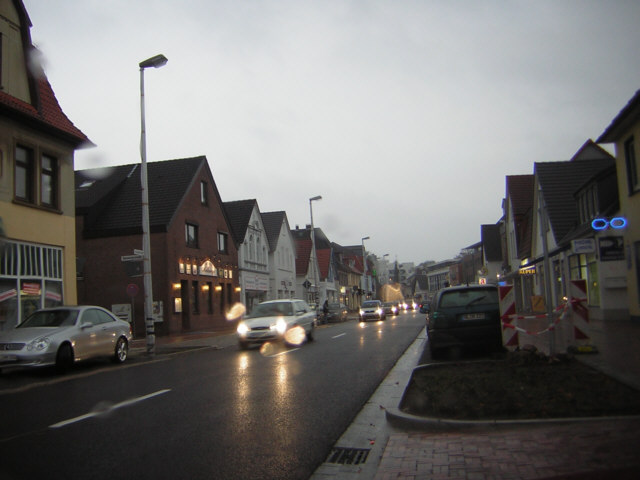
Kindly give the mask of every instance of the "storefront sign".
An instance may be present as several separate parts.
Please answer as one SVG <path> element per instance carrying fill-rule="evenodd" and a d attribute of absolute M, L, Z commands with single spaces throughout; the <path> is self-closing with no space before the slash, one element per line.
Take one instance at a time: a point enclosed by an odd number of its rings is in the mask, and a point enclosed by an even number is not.
<path fill-rule="evenodd" d="M 523 267 L 522 266 L 519 270 L 519 274 L 522 275 L 535 275 L 536 271 L 536 268 L 534 264 L 533 266 Z"/>
<path fill-rule="evenodd" d="M 602 237 L 598 238 L 600 259 L 602 261 L 617 261 L 624 260 L 624 248 L 623 237 L 619 236 L 611 236 L 607 237 Z"/>
<path fill-rule="evenodd" d="M 254 276 L 244 276 L 244 284 L 245 290 L 249 290 L 266 291 L 268 290 L 268 277 L 264 276 L 252 275 Z"/>
<path fill-rule="evenodd" d="M 206 276 L 210 276 L 214 277 L 217 276 L 217 271 L 214 264 L 211 261 L 207 260 L 200 266 L 200 275 Z"/>
<path fill-rule="evenodd" d="M 572 249 L 575 254 L 587 254 L 595 252 L 595 242 L 593 238 L 588 238 L 586 239 L 578 239 L 572 241 Z"/>
<path fill-rule="evenodd" d="M 609 220 L 604 218 L 597 218 L 592 221 L 591 225 L 594 230 L 605 230 L 609 228 L 616 229 L 622 229 L 626 227 L 628 222 L 626 218 L 622 217 L 614 217 Z"/>

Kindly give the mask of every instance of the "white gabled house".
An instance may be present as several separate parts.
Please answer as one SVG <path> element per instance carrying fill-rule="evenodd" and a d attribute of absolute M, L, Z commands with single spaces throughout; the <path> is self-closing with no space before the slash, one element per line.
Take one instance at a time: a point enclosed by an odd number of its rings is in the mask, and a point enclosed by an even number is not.
<path fill-rule="evenodd" d="M 282 211 L 262 213 L 262 219 L 268 240 L 269 250 L 269 282 L 268 299 L 293 298 L 302 298 L 297 295 L 296 284 L 296 264 L 295 266 L 296 252 L 295 241 L 291 233 L 286 212 Z"/>

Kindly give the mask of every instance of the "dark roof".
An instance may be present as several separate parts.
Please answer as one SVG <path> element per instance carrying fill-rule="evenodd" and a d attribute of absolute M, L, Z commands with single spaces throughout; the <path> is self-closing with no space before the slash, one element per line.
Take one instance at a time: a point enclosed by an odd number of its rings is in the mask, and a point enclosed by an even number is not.
<path fill-rule="evenodd" d="M 278 241 L 283 222 L 286 220 L 286 212 L 282 211 L 278 211 L 272 212 L 261 213 L 263 223 L 269 244 L 270 252 L 276 251 Z"/>
<path fill-rule="evenodd" d="M 320 276 L 321 279 L 327 279 L 329 275 L 330 268 L 331 254 L 331 249 L 316 249 L 316 252 L 318 261 Z"/>
<path fill-rule="evenodd" d="M 514 216 L 525 215 L 533 206 L 534 175 L 529 174 L 527 175 L 511 175 L 506 177 L 506 185 L 507 193 L 511 201 Z"/>
<path fill-rule="evenodd" d="M 247 200 L 243 200 L 227 202 L 223 202 L 223 206 L 229 220 L 232 233 L 237 245 L 243 243 L 245 238 L 247 229 L 249 224 L 254 207 L 258 202 L 254 199 L 249 199 Z"/>
<path fill-rule="evenodd" d="M 500 225 L 496 224 L 495 225 L 489 224 L 481 225 L 481 236 L 484 252 L 485 259 L 488 261 L 502 261 L 502 253 L 500 229 Z"/>
<path fill-rule="evenodd" d="M 308 270 L 312 247 L 312 243 L 310 239 L 301 239 L 295 238 L 296 248 L 296 275 L 303 276 L 307 274 Z"/>
<path fill-rule="evenodd" d="M 142 213 L 140 163 L 110 167 L 75 171 L 76 207 L 76 214 L 85 215 L 84 234 L 88 237 L 111 236 L 134 234 L 141 233 Z M 197 173 L 207 164 L 206 156 L 147 163 L 149 206 L 149 220 L 151 232 L 163 232 L 167 231 L 173 218 L 181 203 L 184 196 L 189 190 Z"/>
<path fill-rule="evenodd" d="M 81 145 L 86 146 L 93 145 L 82 131 L 77 128 L 63 112 L 57 100 L 50 84 L 44 72 L 39 66 L 34 68 L 27 68 L 27 76 L 29 84 L 31 103 L 26 102 L 0 90 L 0 112 L 11 116 L 19 120 L 30 124 L 36 128 L 40 129 L 64 139 L 76 147 Z M 20 18 L 22 47 L 26 57 L 31 57 L 37 51 L 31 42 L 30 29 L 32 25 L 22 1 L 14 0 L 13 4 L 17 11 Z M 29 58 L 25 58 L 25 65 L 31 65 Z"/>
<path fill-rule="evenodd" d="M 615 160 L 610 155 L 608 159 L 604 159 L 558 162 L 545 162 L 535 163 L 534 170 L 537 175 L 553 232 L 558 244 L 573 229 L 578 226 L 578 210 L 574 194 L 585 182 L 601 171 L 610 167 L 615 164 Z"/>
<path fill-rule="evenodd" d="M 517 258 L 526 258 L 530 256 L 531 251 L 532 213 L 534 193 L 535 176 L 531 174 L 527 175 L 521 175 L 507 176 L 506 180 L 507 184 L 507 193 L 510 199 L 513 210 L 513 217 L 516 224 L 515 229 L 517 249 Z"/>
<path fill-rule="evenodd" d="M 613 143 L 618 139 L 621 133 L 621 130 L 627 130 L 631 124 L 637 121 L 638 115 L 640 112 L 640 90 L 638 90 L 623 109 L 618 114 L 597 140 L 598 143 Z"/>

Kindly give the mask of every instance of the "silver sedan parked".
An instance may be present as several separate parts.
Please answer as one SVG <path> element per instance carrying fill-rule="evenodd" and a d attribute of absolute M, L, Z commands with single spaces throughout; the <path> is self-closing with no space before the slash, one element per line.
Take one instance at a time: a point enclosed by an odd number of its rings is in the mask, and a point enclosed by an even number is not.
<path fill-rule="evenodd" d="M 38 310 L 12 330 L 0 332 L 0 368 L 15 367 L 28 367 L 54 365 L 64 371 L 75 362 L 98 357 L 111 357 L 115 363 L 122 363 L 127 359 L 129 343 L 132 337 L 129 323 L 119 319 L 106 309 L 96 306 L 66 306 Z"/>

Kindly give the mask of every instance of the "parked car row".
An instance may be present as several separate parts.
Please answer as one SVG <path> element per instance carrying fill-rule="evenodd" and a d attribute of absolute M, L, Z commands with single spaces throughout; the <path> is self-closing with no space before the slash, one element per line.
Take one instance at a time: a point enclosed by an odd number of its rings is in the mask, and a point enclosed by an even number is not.
<path fill-rule="evenodd" d="M 11 330 L 0 332 L 0 369 L 23 367 L 55 366 L 63 372 L 76 362 L 94 358 L 107 357 L 118 363 L 126 362 L 132 337 L 131 327 L 129 323 L 116 317 L 111 311 L 98 306 L 65 306 L 38 310 L 21 323 Z M 348 319 L 348 308 L 339 302 L 329 303 L 326 313 L 322 311 L 322 317 L 317 317 L 315 310 L 303 300 L 283 299 L 262 302 L 240 321 L 236 331 L 240 348 L 245 349 L 254 344 L 262 344 L 268 341 L 281 341 L 288 345 L 296 346 L 314 339 L 314 329 L 317 323 L 342 322 Z M 379 300 L 365 300 L 359 310 L 359 320 L 365 322 L 371 320 L 386 320 L 386 315 L 397 315 L 404 306 L 393 302 L 383 303 Z"/>

